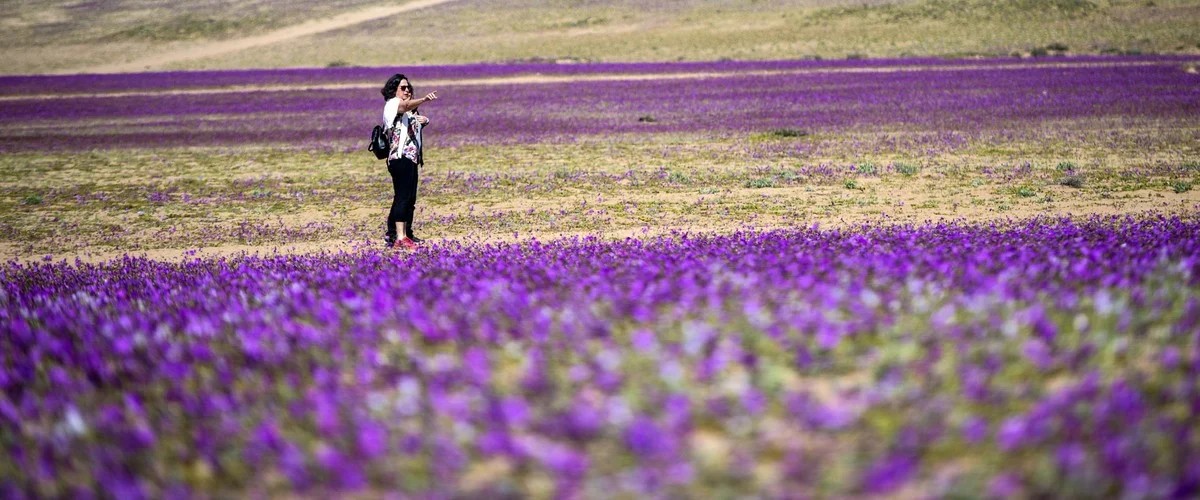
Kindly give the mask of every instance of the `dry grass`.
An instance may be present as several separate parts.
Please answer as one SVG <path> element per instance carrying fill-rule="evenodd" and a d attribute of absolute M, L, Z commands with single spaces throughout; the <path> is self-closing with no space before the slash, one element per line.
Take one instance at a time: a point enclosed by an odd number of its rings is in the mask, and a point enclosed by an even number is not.
<path fill-rule="evenodd" d="M 258 48 L 206 58 L 181 60 L 156 69 L 252 68 L 341 65 L 393 65 L 532 60 L 647 61 L 739 59 L 769 59 L 1037 54 L 1064 51 L 1070 53 L 1200 53 L 1200 0 L 1019 2 L 920 0 L 888 2 L 837 0 L 673 2 L 648 8 L 641 2 L 489 2 L 454 2 Z M 201 3 L 180 8 L 165 2 L 115 2 L 83 12 L 66 1 L 1 7 L 10 36 L 0 41 L 5 73 L 68 72 L 134 56 L 204 47 L 208 43 L 233 40 L 304 22 L 371 7 L 370 3 L 351 0 L 334 3 Z"/>
<path fill-rule="evenodd" d="M 616 142 L 597 140 L 572 144 L 442 148 L 424 171 L 417 217 L 421 234 L 437 239 L 488 241 L 590 234 L 620 237 L 683 231 L 730 231 L 746 227 L 842 226 L 867 221 L 912 222 L 941 219 L 986 219 L 1145 212 L 1194 213 L 1200 208 L 1200 189 L 1180 190 L 1175 186 L 1200 182 L 1199 149 L 1176 140 L 1199 132 L 1192 128 L 1168 133 L 1157 131 L 1129 132 L 1128 143 L 1143 148 L 1136 152 L 1113 146 L 976 143 L 942 153 L 915 156 L 902 151 L 861 152 L 873 134 L 790 137 L 762 135 L 736 140 L 666 136 Z M 131 252 L 171 258 L 201 247 L 217 253 L 257 249 L 330 250 L 377 242 L 391 194 L 386 171 L 366 154 L 183 150 L 98 152 L 68 158 L 36 154 L 5 155 L 0 162 L 0 259 L 41 257 L 103 259 Z M 803 142 L 818 146 L 818 155 L 798 156 L 791 146 Z"/>

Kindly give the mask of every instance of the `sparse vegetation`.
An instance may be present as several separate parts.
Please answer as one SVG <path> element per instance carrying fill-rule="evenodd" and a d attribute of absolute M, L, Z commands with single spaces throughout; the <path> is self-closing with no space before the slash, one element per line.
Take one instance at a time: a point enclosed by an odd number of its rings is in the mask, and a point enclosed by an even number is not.
<path fill-rule="evenodd" d="M 242 19 L 224 19 L 191 13 L 149 22 L 108 35 L 101 41 L 118 41 L 141 40 L 156 42 L 207 39 L 219 39 L 242 33 L 250 28 L 261 25 L 254 18 Z"/>
<path fill-rule="evenodd" d="M 762 178 L 757 178 L 748 180 L 744 183 L 744 187 L 756 189 L 761 188 L 768 188 L 775 187 L 776 183 L 775 179 L 767 177 Z"/>
<path fill-rule="evenodd" d="M 1003 56 L 1010 54 L 1185 53 L 1197 47 L 1193 20 L 1200 0 L 1188 0 L 1154 8 L 1133 2 L 954 0 L 904 0 L 893 2 L 776 2 L 714 3 L 689 0 L 646 7 L 640 3 L 618 0 L 612 3 L 540 2 L 536 4 L 489 1 L 447 5 L 421 24 L 423 30 L 439 33 L 438 50 L 415 53 L 410 64 L 531 61 L 690 61 L 932 56 L 952 57 Z M 16 25 L 0 44 L 7 63 L 0 71 L 18 73 L 61 71 L 94 65 L 96 59 L 115 56 L 107 42 L 120 42 L 120 54 L 157 51 L 165 41 L 192 42 L 234 38 L 371 7 L 365 0 L 325 3 L 307 1 L 270 4 L 251 2 L 215 11 L 205 4 L 179 4 L 156 0 L 136 4 L 140 16 L 117 15 L 118 9 L 131 7 L 128 0 L 88 6 L 76 15 L 50 21 L 30 6 L 12 5 L 5 13 Z M 319 67 L 331 61 L 353 61 L 356 66 L 389 66 L 395 59 L 382 51 L 364 51 L 362 47 L 399 43 L 407 35 L 399 19 L 380 19 L 329 34 L 301 38 L 222 57 L 187 61 L 173 67 L 192 69 L 264 67 Z M 697 30 L 696 26 L 714 26 L 715 30 Z"/>
<path fill-rule="evenodd" d="M 897 172 L 905 176 L 912 176 L 920 172 L 920 167 L 917 165 L 909 163 L 897 163 L 893 166 Z"/>
<path fill-rule="evenodd" d="M 1078 189 L 1083 187 L 1083 179 L 1078 176 L 1067 176 L 1060 181 L 1060 184 L 1069 187 Z"/>
<path fill-rule="evenodd" d="M 769 134 L 776 137 L 788 138 L 805 137 L 809 135 L 809 132 L 805 130 L 792 128 L 780 128 L 771 130 Z"/>

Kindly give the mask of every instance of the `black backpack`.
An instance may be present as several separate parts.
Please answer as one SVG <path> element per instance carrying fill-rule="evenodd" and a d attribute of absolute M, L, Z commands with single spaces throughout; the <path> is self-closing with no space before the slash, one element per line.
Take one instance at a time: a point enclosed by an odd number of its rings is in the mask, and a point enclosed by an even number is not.
<path fill-rule="evenodd" d="M 372 129 L 370 141 L 367 147 L 368 150 L 373 152 L 377 159 L 386 159 L 390 153 L 391 145 L 390 132 L 381 125 L 377 125 Z M 398 112 L 396 119 L 401 118 Z M 395 119 L 392 126 L 395 127 Z"/>

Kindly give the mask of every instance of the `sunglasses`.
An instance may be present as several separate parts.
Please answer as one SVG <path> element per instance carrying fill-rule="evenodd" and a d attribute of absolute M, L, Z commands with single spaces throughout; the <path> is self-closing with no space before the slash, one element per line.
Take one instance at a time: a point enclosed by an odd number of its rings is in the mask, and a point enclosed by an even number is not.
<path fill-rule="evenodd" d="M 411 91 L 413 87 L 406 85 L 399 87 L 399 90 L 407 91 Z"/>

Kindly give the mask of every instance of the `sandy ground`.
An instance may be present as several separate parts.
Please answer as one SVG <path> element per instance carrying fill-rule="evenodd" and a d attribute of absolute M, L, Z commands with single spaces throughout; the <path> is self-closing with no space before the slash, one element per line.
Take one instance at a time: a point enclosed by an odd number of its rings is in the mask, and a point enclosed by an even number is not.
<path fill-rule="evenodd" d="M 689 193 L 636 193 L 612 197 L 601 204 L 595 204 L 595 193 L 581 193 L 563 198 L 512 199 L 495 203 L 466 202 L 439 206 L 426 202 L 418 206 L 417 231 L 433 245 L 446 242 L 469 244 L 491 244 L 592 236 L 610 240 L 650 237 L 680 232 L 696 234 L 726 234 L 741 230 L 767 230 L 817 226 L 822 229 L 851 228 L 865 224 L 921 224 L 940 220 L 976 223 L 1046 217 L 1074 217 L 1156 214 L 1190 217 L 1200 216 L 1200 190 L 1179 193 L 1145 190 L 1124 192 L 1118 197 L 1106 197 L 1062 186 L 1047 187 L 1046 191 L 1055 201 L 1048 203 L 1034 199 L 1012 200 L 1004 210 L 997 210 L 994 186 L 956 191 L 952 194 L 930 189 L 921 182 L 875 182 L 870 188 L 872 198 L 886 200 L 885 204 L 854 205 L 854 200 L 864 195 L 836 186 L 737 189 L 711 198 L 714 204 L 711 213 L 685 214 L 669 208 L 663 211 L 641 208 L 629 213 L 617 213 L 628 201 L 645 208 L 649 202 L 675 206 L 691 204 L 704 197 Z M 420 219 L 450 214 L 463 214 L 473 209 L 478 214 L 502 213 L 515 214 L 529 211 L 581 206 L 579 201 L 588 201 L 592 208 L 603 208 L 615 222 L 601 231 L 555 230 L 547 227 L 531 230 L 485 232 L 480 230 L 440 234 L 420 230 Z M 355 241 L 332 239 L 281 244 L 208 246 L 187 249 L 169 248 L 130 252 L 110 249 L 51 256 L 52 260 L 99 262 L 130 255 L 168 261 L 231 256 L 384 251 L 378 239 Z M 761 201 L 764 196 L 773 199 L 773 204 L 795 206 L 795 213 L 788 215 L 761 213 L 723 217 L 718 215 L 725 208 Z M 45 256 L 19 255 L 15 244 L 0 244 L 0 260 L 37 261 Z M 356 215 L 385 217 L 384 207 L 355 210 Z M 292 224 L 303 224 L 306 220 L 291 220 Z"/>

